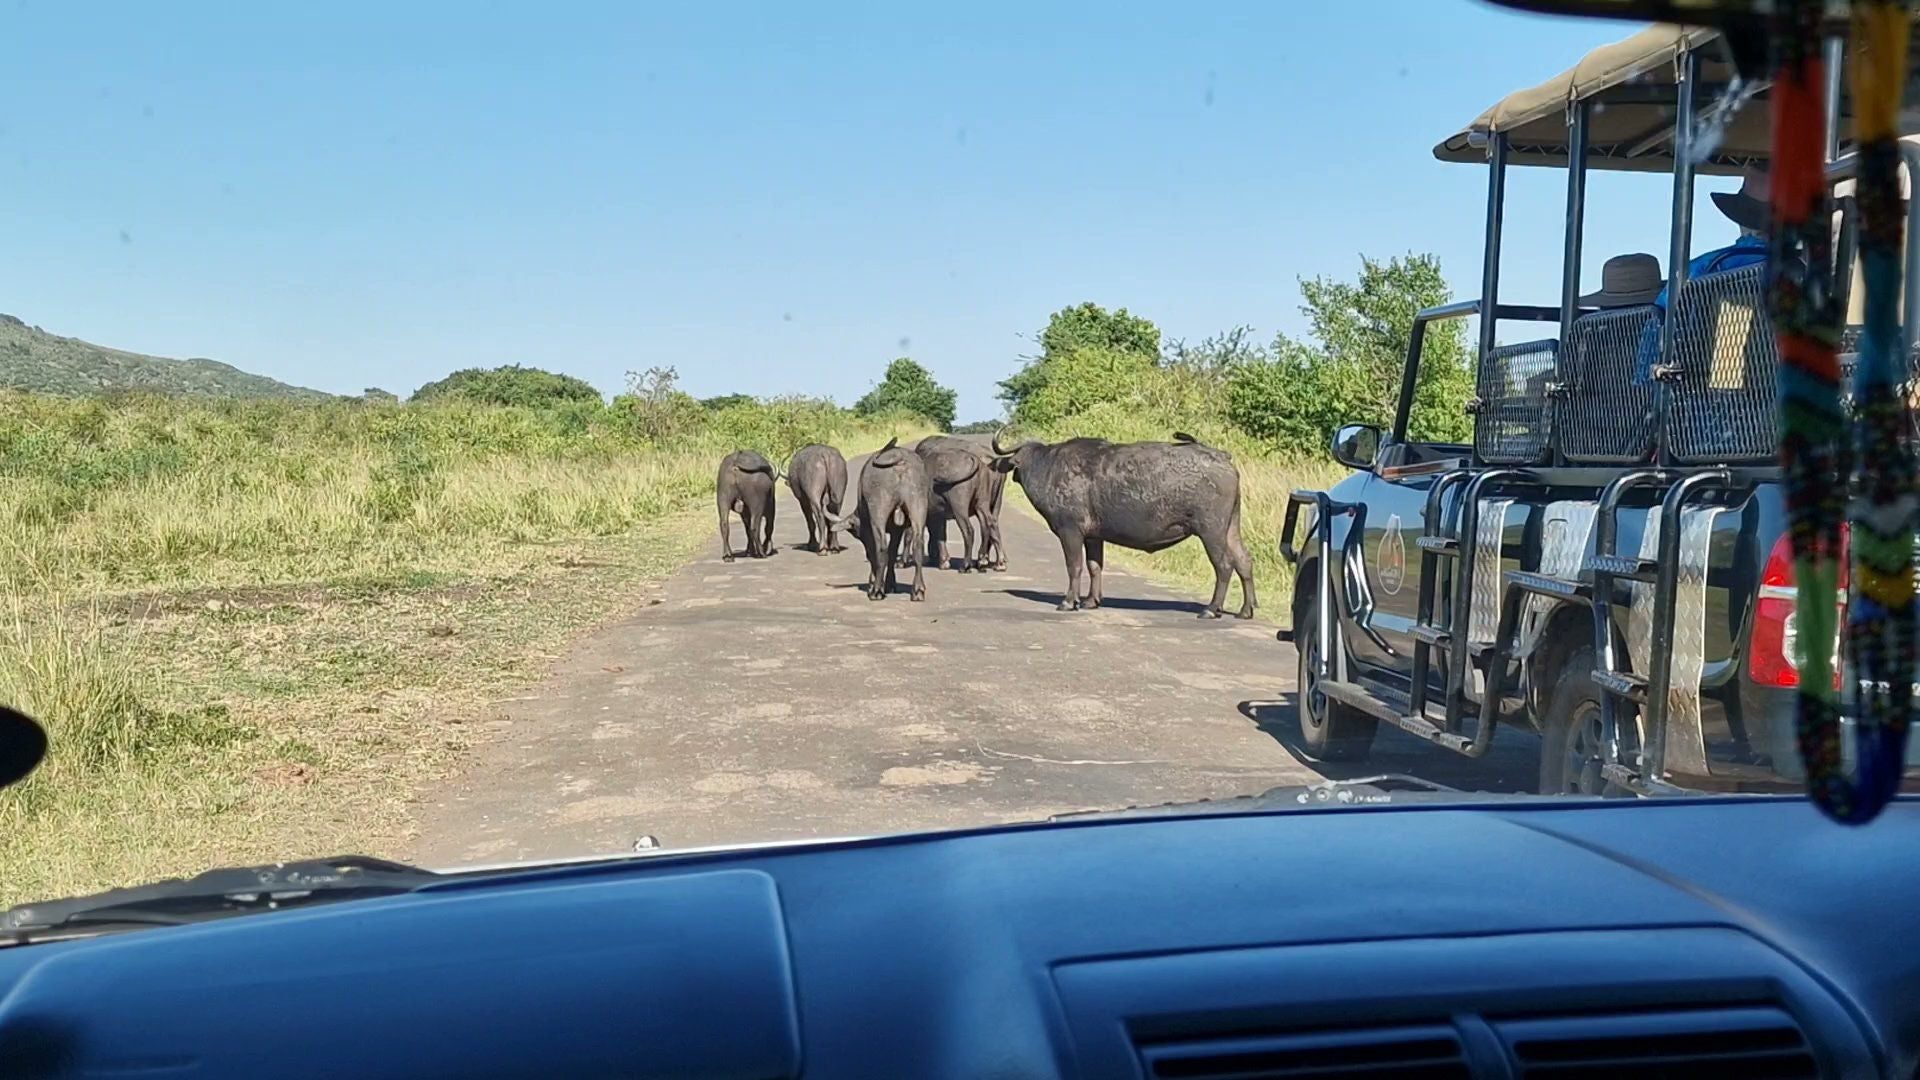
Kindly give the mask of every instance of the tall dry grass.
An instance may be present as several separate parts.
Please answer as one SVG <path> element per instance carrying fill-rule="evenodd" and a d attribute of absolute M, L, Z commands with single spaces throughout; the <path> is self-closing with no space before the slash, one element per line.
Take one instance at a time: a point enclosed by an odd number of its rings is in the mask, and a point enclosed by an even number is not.
<path fill-rule="evenodd" d="M 817 401 L 753 403 L 695 416 L 668 439 L 652 438 L 618 408 L 584 403 L 548 410 L 451 403 L 423 406 L 330 403 L 74 400 L 0 391 L 0 699 L 39 717 L 51 733 L 50 760 L 29 781 L 0 793 L 0 900 L 17 900 L 121 884 L 219 861 L 339 850 L 366 836 L 396 836 L 413 785 L 447 757 L 450 734 L 428 721 L 446 687 L 481 688 L 539 670 L 526 662 L 621 603 L 617 593 L 682 558 L 694 509 L 707 507 L 719 456 L 745 446 L 781 460 L 803 442 L 828 441 L 852 453 L 925 432 L 918 420 L 861 420 Z M 350 808 L 315 794 L 314 775 L 352 777 Z M 604 571 L 563 570 L 562 552 L 585 547 Z M 434 635 L 460 627 L 474 636 L 449 648 Z"/>

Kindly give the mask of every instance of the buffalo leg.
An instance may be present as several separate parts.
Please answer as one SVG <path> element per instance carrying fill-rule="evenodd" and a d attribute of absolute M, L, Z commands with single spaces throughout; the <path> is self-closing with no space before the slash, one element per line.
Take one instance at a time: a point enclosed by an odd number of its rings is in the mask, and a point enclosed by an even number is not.
<path fill-rule="evenodd" d="M 1252 559 L 1242 537 L 1237 519 L 1230 524 L 1227 537 L 1228 551 L 1232 566 L 1240 581 L 1243 594 L 1243 603 L 1236 615 L 1242 619 L 1251 619 L 1254 615 L 1256 604 L 1256 594 L 1252 571 Z"/>
<path fill-rule="evenodd" d="M 802 492 L 798 499 L 808 532 L 807 548 L 818 554 L 826 554 L 821 537 L 818 500 Z"/>
<path fill-rule="evenodd" d="M 1058 606 L 1061 611 L 1078 610 L 1081 605 L 1080 583 L 1084 572 L 1084 539 L 1077 533 L 1061 533 L 1059 537 L 1065 558 L 1067 579 L 1065 592 Z"/>
<path fill-rule="evenodd" d="M 1208 558 L 1214 570 L 1216 579 L 1214 591 L 1208 605 L 1198 615 L 1202 618 L 1220 618 L 1222 613 L 1232 574 L 1232 567 L 1225 538 L 1216 539 L 1211 531 L 1200 535 Z"/>
<path fill-rule="evenodd" d="M 910 521 L 913 566 L 913 579 L 909 598 L 911 602 L 924 601 L 926 593 L 924 574 L 925 552 L 922 548 L 926 531 L 922 522 Z"/>
<path fill-rule="evenodd" d="M 901 528 L 890 528 L 888 532 L 888 542 L 884 593 L 890 593 L 897 584 L 896 569 L 905 534 Z M 909 540 L 905 546 L 910 550 L 918 545 Z"/>
<path fill-rule="evenodd" d="M 746 553 L 749 558 L 759 558 L 761 554 L 761 519 L 762 513 L 758 507 L 749 504 L 741 511 L 746 533 Z"/>
<path fill-rule="evenodd" d="M 767 501 L 764 512 L 764 529 L 761 547 L 761 556 L 765 557 L 774 554 L 773 539 L 777 505 L 777 498 L 770 495 Z"/>
<path fill-rule="evenodd" d="M 881 536 L 877 533 L 870 533 L 867 539 L 867 549 L 869 558 L 870 572 L 867 594 L 870 600 L 879 600 L 884 598 L 892 575 L 891 558 L 891 547 L 883 546 Z"/>
<path fill-rule="evenodd" d="M 730 509 L 722 502 L 718 508 L 718 520 L 723 562 L 733 562 L 735 557 L 731 549 L 730 536 L 730 522 L 731 514 Z"/>
<path fill-rule="evenodd" d="M 1089 608 L 1099 608 L 1103 600 L 1104 540 L 1090 539 L 1084 542 L 1084 552 L 1089 580 L 1089 590 L 1085 606 Z"/>
<path fill-rule="evenodd" d="M 970 515 L 963 514 L 955 517 L 954 522 L 958 527 L 962 537 L 964 558 L 959 570 L 963 573 L 971 572 L 975 567 L 974 534 Z"/>
<path fill-rule="evenodd" d="M 997 512 L 991 511 L 982 515 L 982 529 L 987 539 L 983 543 L 982 562 L 997 571 L 1006 571 L 1007 565 L 1000 525 Z M 992 558 L 987 555 L 990 549 Z"/>

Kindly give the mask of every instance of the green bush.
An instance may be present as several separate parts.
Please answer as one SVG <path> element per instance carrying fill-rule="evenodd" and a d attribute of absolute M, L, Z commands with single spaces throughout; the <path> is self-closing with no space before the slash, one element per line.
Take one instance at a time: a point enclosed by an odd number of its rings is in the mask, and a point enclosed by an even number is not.
<path fill-rule="evenodd" d="M 410 400 L 417 404 L 454 398 L 496 405 L 534 407 L 586 401 L 599 402 L 603 399 L 598 390 L 581 379 L 536 368 L 510 365 L 492 369 L 469 368 L 454 372 L 443 378 L 426 384 L 415 391 Z"/>

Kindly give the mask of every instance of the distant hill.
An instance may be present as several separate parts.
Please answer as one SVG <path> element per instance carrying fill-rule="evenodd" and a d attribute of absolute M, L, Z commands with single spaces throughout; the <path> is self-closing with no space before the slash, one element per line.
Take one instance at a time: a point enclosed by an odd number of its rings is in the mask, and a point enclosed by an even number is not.
<path fill-rule="evenodd" d="M 162 394 L 203 397 L 324 399 L 330 395 L 239 370 L 231 365 L 207 359 L 170 359 L 124 351 L 52 334 L 10 315 L 0 314 L 0 387 L 71 396 L 90 396 L 116 391 L 142 391 Z"/>

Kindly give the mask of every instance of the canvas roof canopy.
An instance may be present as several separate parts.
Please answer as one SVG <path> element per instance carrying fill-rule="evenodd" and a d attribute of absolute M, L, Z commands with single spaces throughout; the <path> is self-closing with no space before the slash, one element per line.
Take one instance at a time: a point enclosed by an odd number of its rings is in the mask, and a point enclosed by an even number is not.
<path fill-rule="evenodd" d="M 1588 168 L 1660 172 L 1671 171 L 1680 57 L 1689 50 L 1699 52 L 1701 81 L 1696 100 L 1700 116 L 1711 115 L 1736 75 L 1718 30 L 1657 24 L 1624 39 L 1593 50 L 1572 67 L 1541 83 L 1509 94 L 1434 148 L 1435 157 L 1443 161 L 1486 162 L 1488 137 L 1497 131 L 1507 136 L 1509 164 L 1565 167 L 1567 163 L 1568 110 L 1575 101 L 1590 100 Z M 1726 122 L 1713 152 L 1695 166 L 1698 173 L 1729 176 L 1766 160 L 1770 147 L 1769 111 L 1763 89 Z M 1902 131 L 1920 131 L 1920 117 L 1910 108 L 1903 116 Z"/>

